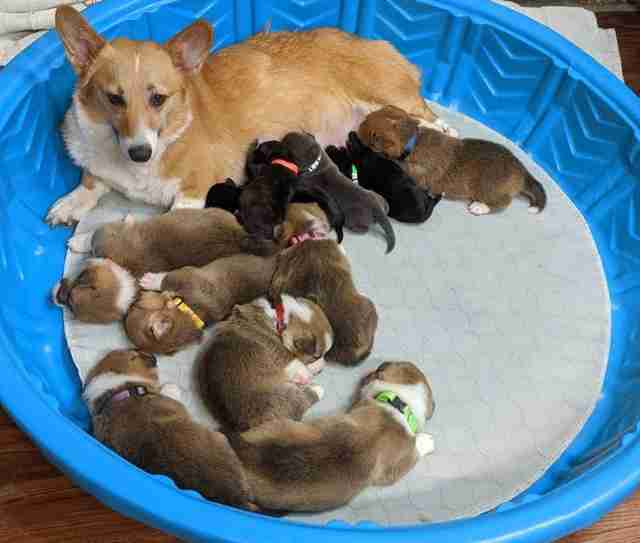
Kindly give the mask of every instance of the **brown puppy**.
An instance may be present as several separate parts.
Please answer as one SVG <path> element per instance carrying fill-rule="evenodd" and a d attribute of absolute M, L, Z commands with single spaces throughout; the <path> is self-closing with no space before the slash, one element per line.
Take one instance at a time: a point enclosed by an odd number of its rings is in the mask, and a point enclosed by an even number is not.
<path fill-rule="evenodd" d="M 109 42 L 100 36 L 75 9 L 65 6 L 56 9 L 56 27 L 68 58 L 78 77 L 73 100 L 64 120 L 63 133 L 70 155 L 85 172 L 80 185 L 53 205 L 46 219 L 51 225 L 78 222 L 108 190 L 116 190 L 131 198 L 166 208 L 203 207 L 207 191 L 216 180 L 242 179 L 245 151 L 255 138 L 279 138 L 292 129 L 315 133 L 322 145 L 343 143 L 349 131 L 354 130 L 367 113 L 391 102 L 430 122 L 436 119 L 420 95 L 421 72 L 387 42 L 364 39 L 333 28 L 320 28 L 307 31 L 259 33 L 249 39 L 210 54 L 214 31 L 206 21 L 196 21 L 163 45 L 120 38 Z"/>
<path fill-rule="evenodd" d="M 66 307 L 72 312 L 75 319 L 86 322 L 104 324 L 121 320 L 126 314 L 135 299 L 138 292 L 138 286 L 134 277 L 126 270 L 109 259 L 97 258 L 91 258 L 86 261 L 81 272 L 74 279 L 64 278 L 54 286 L 52 293 L 53 302 L 62 307 Z"/>
<path fill-rule="evenodd" d="M 182 209 L 159 215 L 137 223 L 130 215 L 124 220 L 104 225 L 92 233 L 76 235 L 68 241 L 70 249 L 76 252 L 92 252 L 94 256 L 108 258 L 130 271 L 135 277 L 147 272 L 166 272 L 186 266 L 203 266 L 216 259 L 240 253 L 246 253 L 266 256 L 274 254 L 280 249 L 274 241 L 259 240 L 249 236 L 233 215 L 221 209 L 210 208 L 199 210 Z"/>
<path fill-rule="evenodd" d="M 421 126 L 419 119 L 394 106 L 387 106 L 368 115 L 358 129 L 358 134 L 363 143 L 391 158 L 399 160 L 405 172 L 434 195 L 443 194 L 446 198 L 468 200 L 468 211 L 475 215 L 485 214 L 508 207 L 515 196 L 522 195 L 530 201 L 529 212 L 536 213 L 542 211 L 546 204 L 546 194 L 541 184 L 535 180 L 517 158 L 504 146 L 488 141 L 473 139 L 458 139 L 431 128 Z"/>
<path fill-rule="evenodd" d="M 181 488 L 197 491 L 208 499 L 255 511 L 250 488 L 242 466 L 224 434 L 210 430 L 194 422 L 183 405 L 177 399 L 180 390 L 174 385 L 159 386 L 155 356 L 132 350 L 112 351 L 88 373 L 83 395 L 91 413 L 94 436 L 100 441 L 130 462 L 150 473 L 168 476 Z"/>
<path fill-rule="evenodd" d="M 245 430 L 269 421 L 284 418 L 300 419 L 307 410 L 323 396 L 323 387 L 311 384 L 312 377 L 324 367 L 324 355 L 332 345 L 333 331 L 322 310 L 310 300 L 282 295 L 280 304 L 273 307 L 262 297 L 249 304 L 235 306 L 230 317 L 216 326 L 213 336 L 202 359 L 201 388 L 207 400 L 221 419 L 234 429 Z"/>
<path fill-rule="evenodd" d="M 336 508 L 347 503 L 368 486 L 386 486 L 395 483 L 410 471 L 421 457 L 432 452 L 434 448 L 432 437 L 424 432 L 426 421 L 432 416 L 434 405 L 428 381 L 422 372 L 410 362 L 387 362 L 363 380 L 358 399 L 346 414 L 320 418 L 307 422 L 280 420 L 267 423 L 238 435 L 230 435 L 229 439 L 248 476 L 256 504 L 265 509 L 287 511 L 322 511 Z"/>
<path fill-rule="evenodd" d="M 170 354 L 201 338 L 204 328 L 227 317 L 235 305 L 247 303 L 266 293 L 275 269 L 275 257 L 266 258 L 250 255 L 236 255 L 220 259 L 200 268 L 186 267 L 166 273 L 147 273 L 139 281 L 141 287 L 151 292 L 143 292 L 130 308 L 125 320 L 125 328 L 129 338 L 135 346 L 148 352 Z"/>
<path fill-rule="evenodd" d="M 378 321 L 378 315 L 373 302 L 356 290 L 351 273 L 351 266 L 340 246 L 333 240 L 309 240 L 298 244 L 278 254 L 276 269 L 269 290 L 268 296 L 273 299 L 286 292 L 293 296 L 303 296 L 312 300 L 322 308 L 332 326 L 335 336 L 333 346 L 326 356 L 327 360 L 350 365 L 358 363 L 368 356 L 372 348 Z"/>

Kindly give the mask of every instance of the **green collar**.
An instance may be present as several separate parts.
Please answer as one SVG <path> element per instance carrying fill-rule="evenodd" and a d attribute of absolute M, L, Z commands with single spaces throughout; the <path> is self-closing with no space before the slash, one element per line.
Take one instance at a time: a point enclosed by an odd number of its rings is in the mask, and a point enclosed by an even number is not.
<path fill-rule="evenodd" d="M 355 164 L 352 164 L 351 169 L 351 178 L 353 183 L 357 185 L 358 183 L 359 185 L 358 174 L 358 170 Z"/>
<path fill-rule="evenodd" d="M 411 408 L 404 401 L 400 399 L 398 395 L 391 391 L 381 391 L 373 398 L 380 403 L 388 404 L 395 408 L 402 414 L 412 433 L 416 434 L 418 429 L 418 422 Z"/>

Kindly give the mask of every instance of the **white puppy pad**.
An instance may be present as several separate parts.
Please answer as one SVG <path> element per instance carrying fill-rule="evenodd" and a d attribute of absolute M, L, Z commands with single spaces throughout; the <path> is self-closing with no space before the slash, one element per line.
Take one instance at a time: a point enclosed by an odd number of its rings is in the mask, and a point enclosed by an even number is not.
<path fill-rule="evenodd" d="M 315 380 L 327 393 L 309 414 L 314 417 L 346 408 L 359 379 L 386 359 L 405 359 L 417 362 L 430 378 L 438 408 L 425 430 L 434 436 L 435 452 L 423 458 L 409 475 L 392 487 L 367 489 L 348 506 L 333 512 L 314 515 L 291 515 L 292 519 L 318 523 L 335 519 L 356 522 L 368 520 L 387 525 L 440 521 L 486 512 L 521 492 L 540 476 L 564 450 L 579 431 L 598 400 L 608 352 L 609 303 L 599 257 L 581 215 L 548 176 L 518 149 L 510 145 L 548 192 L 548 206 L 540 215 L 527 214 L 527 202 L 517 201 L 500 215 L 471 216 L 462 202 L 441 201 L 428 223 L 416 226 L 394 223 L 398 241 L 394 253 L 385 257 L 383 241 L 376 235 L 347 235 L 344 244 L 353 265 L 356 285 L 376 303 L 381 318 L 372 356 L 356 369 L 329 365 Z M 77 323 L 65 317 L 67 340 L 81 377 L 110 349 L 130 346 L 118 325 L 104 326 Z M 214 425 L 191 385 L 197 346 L 171 357 L 160 357 L 159 367 L 163 382 L 174 382 L 183 389 L 183 400 L 197 419 Z M 131 210 L 137 217 L 152 212 L 148 209 L 109 195 L 98 208 L 77 227 L 80 233 L 108 220 L 121 219 Z M 464 136 L 507 142 L 497 134 L 460 114 L 441 113 Z M 69 252 L 65 272 L 76 271 L 83 258 Z"/>

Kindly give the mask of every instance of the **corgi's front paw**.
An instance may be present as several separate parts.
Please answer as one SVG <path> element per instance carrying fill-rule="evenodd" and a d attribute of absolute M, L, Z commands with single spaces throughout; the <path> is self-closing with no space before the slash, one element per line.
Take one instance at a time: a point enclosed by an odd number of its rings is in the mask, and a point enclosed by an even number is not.
<path fill-rule="evenodd" d="M 468 212 L 476 216 L 481 215 L 485 215 L 490 213 L 490 209 L 488 205 L 481 202 L 472 202 L 468 207 Z"/>
<path fill-rule="evenodd" d="M 77 189 L 56 201 L 50 209 L 45 220 L 50 226 L 63 225 L 71 225 L 78 222 L 90 211 L 97 205 L 97 199 L 93 193 L 81 186 L 83 190 Z"/>
<path fill-rule="evenodd" d="M 313 384 L 315 385 L 310 385 L 309 388 L 315 393 L 318 398 L 318 400 L 321 400 L 324 396 L 325 392 L 323 387 L 319 385 Z"/>
<path fill-rule="evenodd" d="M 182 392 L 179 386 L 173 383 L 168 383 L 161 386 L 161 391 L 162 395 L 169 397 L 177 401 L 180 401 L 182 394 Z"/>
<path fill-rule="evenodd" d="M 86 233 L 76 234 L 67 241 L 67 245 L 69 249 L 73 252 L 78 253 L 90 253 L 92 249 L 92 242 L 93 232 L 88 232 Z"/>
<path fill-rule="evenodd" d="M 138 281 L 141 288 L 146 289 L 144 290 L 161 291 L 162 289 L 162 284 L 163 280 L 167 274 L 165 273 L 153 273 L 149 272 L 144 274 Z"/>
<path fill-rule="evenodd" d="M 182 196 L 178 196 L 174 201 L 172 205 L 171 210 L 182 209 L 203 209 L 205 206 L 205 200 L 200 198 L 191 198 Z"/>
<path fill-rule="evenodd" d="M 416 437 L 416 448 L 419 455 L 421 457 L 425 456 L 434 452 L 435 448 L 434 440 L 431 434 L 425 433 L 419 433 Z"/>

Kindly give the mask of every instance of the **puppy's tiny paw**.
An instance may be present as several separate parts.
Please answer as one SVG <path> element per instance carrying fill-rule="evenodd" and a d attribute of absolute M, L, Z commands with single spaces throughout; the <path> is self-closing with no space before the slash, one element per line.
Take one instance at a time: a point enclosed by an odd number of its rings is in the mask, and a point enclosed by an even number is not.
<path fill-rule="evenodd" d="M 78 253 L 87 253 L 91 252 L 92 246 L 92 242 L 93 232 L 88 232 L 86 233 L 76 234 L 67 241 L 67 245 L 69 249 L 73 252 Z"/>
<path fill-rule="evenodd" d="M 439 127 L 442 132 L 451 137 L 459 138 L 459 132 L 445 121 L 439 118 L 437 118 L 434 124 Z"/>
<path fill-rule="evenodd" d="M 319 385 L 315 384 L 314 385 L 310 385 L 309 388 L 317 395 L 319 400 L 321 400 L 324 396 L 325 392 L 323 387 Z"/>
<path fill-rule="evenodd" d="M 528 208 L 528 212 L 532 214 L 538 214 L 542 211 L 541 210 L 539 207 L 535 206 L 531 206 L 529 207 Z"/>
<path fill-rule="evenodd" d="M 127 213 L 127 214 L 123 219 L 123 223 L 128 226 L 133 225 L 135 222 L 135 218 L 133 214 L 131 213 Z"/>
<path fill-rule="evenodd" d="M 141 288 L 146 290 L 161 291 L 162 289 L 162 283 L 167 273 L 153 273 L 149 272 L 144 274 L 138 281 Z"/>
<path fill-rule="evenodd" d="M 308 370 L 305 371 L 300 371 L 295 374 L 291 377 L 291 381 L 296 384 L 304 386 L 311 384 L 312 376 Z"/>
<path fill-rule="evenodd" d="M 177 401 L 180 401 L 182 394 L 182 392 L 179 386 L 173 383 L 166 383 L 161 388 L 161 393 L 165 396 L 169 397 Z"/>
<path fill-rule="evenodd" d="M 173 203 L 171 210 L 182 209 L 203 209 L 205 205 L 205 200 L 201 198 L 178 197 Z"/>
<path fill-rule="evenodd" d="M 490 209 L 489 206 L 481 202 L 472 202 L 468 207 L 469 212 L 474 215 L 484 215 L 490 213 Z"/>
<path fill-rule="evenodd" d="M 314 375 L 318 374 L 323 370 L 325 366 L 325 362 L 324 358 L 321 358 L 312 363 L 307 365 L 307 369 Z"/>
<path fill-rule="evenodd" d="M 433 436 L 427 433 L 420 433 L 416 435 L 416 448 L 420 457 L 430 454 L 435 451 L 435 446 Z"/>

